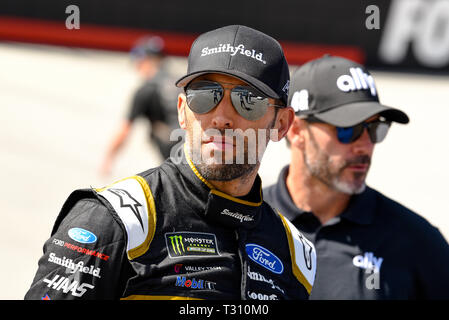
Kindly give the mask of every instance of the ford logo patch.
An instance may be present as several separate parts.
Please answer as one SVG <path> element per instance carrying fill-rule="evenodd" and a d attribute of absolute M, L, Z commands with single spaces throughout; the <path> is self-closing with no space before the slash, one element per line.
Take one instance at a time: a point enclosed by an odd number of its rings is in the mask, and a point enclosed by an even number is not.
<path fill-rule="evenodd" d="M 281 274 L 284 269 L 283 265 L 280 259 L 274 254 L 267 249 L 256 244 L 246 244 L 246 251 L 249 258 L 260 265 L 276 274 Z"/>
<path fill-rule="evenodd" d="M 93 243 L 97 241 L 97 239 L 96 235 L 89 231 L 81 228 L 73 228 L 68 231 L 68 235 L 74 240 L 81 243 Z"/>

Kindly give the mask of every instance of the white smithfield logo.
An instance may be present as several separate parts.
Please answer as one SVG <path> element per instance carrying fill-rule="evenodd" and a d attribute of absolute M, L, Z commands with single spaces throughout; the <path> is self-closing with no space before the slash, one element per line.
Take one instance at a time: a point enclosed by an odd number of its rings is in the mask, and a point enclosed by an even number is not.
<path fill-rule="evenodd" d="M 249 264 L 248 267 L 247 274 L 250 279 L 255 281 L 264 282 L 270 284 L 272 289 L 276 289 L 280 291 L 284 294 L 285 293 L 283 289 L 276 285 L 272 279 L 267 279 L 261 274 L 259 272 L 251 271 Z"/>
<path fill-rule="evenodd" d="M 227 44 L 221 44 L 220 43 L 218 47 L 214 47 L 212 48 L 206 47 L 201 50 L 201 57 L 215 54 L 220 53 L 230 53 L 231 56 L 235 56 L 238 53 L 242 55 L 246 56 L 261 62 L 266 65 L 266 60 L 263 60 L 263 55 L 261 52 L 257 53 L 254 49 L 249 50 L 244 48 L 246 47 L 242 44 L 239 44 L 239 45 L 235 47 L 229 43 Z"/>
<path fill-rule="evenodd" d="M 90 274 L 98 278 L 101 278 L 100 274 L 101 270 L 100 267 L 95 268 L 95 265 L 85 266 L 85 262 L 81 261 L 75 263 L 75 261 L 64 256 L 63 258 L 58 257 L 55 253 L 50 253 L 48 261 L 61 266 L 66 267 L 66 272 L 73 274 L 78 271 L 86 274 Z"/>
<path fill-rule="evenodd" d="M 232 217 L 240 221 L 240 222 L 249 221 L 254 221 L 253 217 L 249 216 L 250 215 L 245 215 L 235 212 L 231 212 L 230 210 L 226 209 L 225 209 L 220 213 L 223 215 L 227 215 Z"/>
<path fill-rule="evenodd" d="M 377 93 L 373 77 L 365 72 L 360 68 L 356 67 L 349 70 L 351 75 L 342 75 L 338 78 L 336 83 L 338 88 L 343 92 L 347 92 L 359 90 L 364 90 L 369 89 L 372 96 L 376 96 Z"/>

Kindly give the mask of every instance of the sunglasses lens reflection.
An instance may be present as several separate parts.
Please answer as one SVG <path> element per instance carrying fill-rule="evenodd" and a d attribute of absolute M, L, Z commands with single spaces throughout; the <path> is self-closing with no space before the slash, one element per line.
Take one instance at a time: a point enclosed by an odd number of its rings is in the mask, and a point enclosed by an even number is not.
<path fill-rule="evenodd" d="M 208 112 L 218 105 L 223 97 L 223 88 L 217 83 L 206 81 L 197 81 L 188 86 L 186 90 L 187 103 L 191 110 L 197 113 L 203 114 Z"/>
<path fill-rule="evenodd" d="M 233 88 L 231 92 L 231 97 L 232 103 L 237 112 L 243 117 L 248 120 L 254 121 L 262 117 L 266 113 L 269 102 L 268 99 L 258 92 L 250 87 L 242 86 L 238 86 Z"/>
<path fill-rule="evenodd" d="M 390 123 L 384 122 L 375 122 L 369 127 L 368 127 L 371 140 L 373 143 L 377 143 L 382 142 L 385 138 L 388 132 L 390 125 Z"/>
<path fill-rule="evenodd" d="M 196 113 L 203 114 L 209 112 L 219 104 L 224 95 L 224 89 L 219 83 L 211 81 L 197 81 L 188 85 L 186 89 L 187 104 L 192 111 Z M 232 104 L 238 113 L 247 120 L 253 121 L 262 117 L 266 112 L 269 105 L 269 99 L 252 87 L 246 86 L 235 86 L 231 91 L 231 100 Z"/>
<path fill-rule="evenodd" d="M 345 144 L 349 143 L 353 141 L 354 131 L 354 127 L 343 128 L 339 127 L 337 129 L 337 133 L 338 139 L 341 143 L 345 143 Z"/>

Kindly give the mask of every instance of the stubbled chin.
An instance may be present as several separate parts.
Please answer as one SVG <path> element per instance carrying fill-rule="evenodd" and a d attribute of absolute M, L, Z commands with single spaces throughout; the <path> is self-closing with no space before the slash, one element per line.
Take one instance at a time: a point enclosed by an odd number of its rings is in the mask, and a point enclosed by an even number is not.
<path fill-rule="evenodd" d="M 358 194 L 362 193 L 365 189 L 366 187 L 365 180 L 353 181 L 350 182 L 341 180 L 342 179 L 334 179 L 333 184 L 334 188 L 338 191 L 347 194 L 351 195 L 354 194 Z"/>

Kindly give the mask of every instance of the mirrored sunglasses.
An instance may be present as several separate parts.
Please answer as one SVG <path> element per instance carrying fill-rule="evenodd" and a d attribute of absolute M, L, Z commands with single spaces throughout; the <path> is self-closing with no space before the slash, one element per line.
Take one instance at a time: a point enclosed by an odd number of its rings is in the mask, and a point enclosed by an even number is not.
<path fill-rule="evenodd" d="M 239 85 L 234 87 L 231 89 L 225 89 L 220 83 L 212 81 L 202 80 L 198 81 L 192 82 L 186 86 L 185 90 L 187 99 L 187 103 L 189 107 L 193 112 L 201 114 L 207 113 L 216 107 L 220 103 L 224 96 L 224 91 L 229 90 L 231 91 L 230 95 L 232 104 L 236 111 L 244 118 L 248 120 L 253 121 L 260 119 L 267 111 L 269 106 L 280 107 L 285 107 L 283 106 L 269 103 L 269 97 L 268 97 L 256 89 L 250 86 Z"/>

